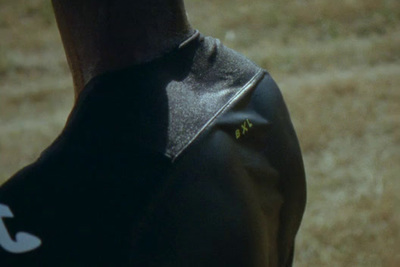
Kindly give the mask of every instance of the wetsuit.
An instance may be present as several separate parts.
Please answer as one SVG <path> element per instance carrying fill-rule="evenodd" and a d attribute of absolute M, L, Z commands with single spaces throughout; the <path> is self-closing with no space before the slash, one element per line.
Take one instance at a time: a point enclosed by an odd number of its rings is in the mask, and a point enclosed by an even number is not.
<path fill-rule="evenodd" d="M 294 241 L 304 211 L 305 201 L 305 177 L 298 142 L 282 97 L 276 85 L 267 72 L 239 54 L 223 46 L 218 40 L 197 33 L 174 50 L 151 62 L 96 77 L 85 87 L 71 113 L 64 129 L 52 145 L 42 153 L 38 160 L 20 171 L 0 187 L 0 266 L 247 266 L 291 266 Z"/>

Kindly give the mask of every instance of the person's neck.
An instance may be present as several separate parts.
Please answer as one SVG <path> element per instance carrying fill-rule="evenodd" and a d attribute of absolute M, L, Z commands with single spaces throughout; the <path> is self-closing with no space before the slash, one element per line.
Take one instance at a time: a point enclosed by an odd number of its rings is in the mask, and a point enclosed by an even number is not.
<path fill-rule="evenodd" d="M 66 1 L 52 0 L 57 20 L 73 79 L 76 99 L 90 79 L 101 74 L 146 62 L 158 57 L 179 45 L 183 40 L 187 38 L 194 32 L 187 21 L 183 6 L 178 5 L 168 9 L 171 5 L 166 4 L 152 5 L 143 5 L 135 7 L 129 6 L 128 10 L 120 6 L 116 2 L 93 0 L 95 4 L 82 4 L 86 1 L 70 0 Z M 97 5 L 96 1 L 105 2 Z M 170 0 L 160 0 L 160 4 L 163 1 L 167 2 Z M 146 0 L 150 1 L 157 2 L 157 0 Z"/>

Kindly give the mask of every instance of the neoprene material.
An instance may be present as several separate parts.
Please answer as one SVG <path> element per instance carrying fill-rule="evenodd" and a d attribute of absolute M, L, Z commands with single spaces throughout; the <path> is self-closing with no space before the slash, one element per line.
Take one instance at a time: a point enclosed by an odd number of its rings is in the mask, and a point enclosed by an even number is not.
<path fill-rule="evenodd" d="M 0 236 L 0 266 L 263 266 L 291 266 L 295 238 L 305 207 L 305 177 L 300 149 L 288 112 L 278 88 L 269 74 L 241 55 L 223 46 L 218 40 L 196 33 L 177 49 L 151 62 L 94 78 L 84 89 L 70 115 L 64 130 L 56 140 L 34 163 L 20 171 L 0 187 L 0 208 L 8 207 L 14 216 L 3 217 L 0 211 L 0 227 L 7 229 L 8 235 Z M 40 239 L 40 246 L 24 253 L 9 252 L 5 249 L 7 242 L 18 247 L 16 236 L 20 231 Z"/>

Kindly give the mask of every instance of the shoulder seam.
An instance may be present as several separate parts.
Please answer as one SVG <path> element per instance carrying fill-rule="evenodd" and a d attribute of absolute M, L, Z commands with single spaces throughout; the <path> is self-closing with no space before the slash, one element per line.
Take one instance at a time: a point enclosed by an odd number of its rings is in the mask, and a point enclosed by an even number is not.
<path fill-rule="evenodd" d="M 235 95 L 219 109 L 188 142 L 174 155 L 166 154 L 170 159 L 171 157 L 172 162 L 176 160 L 181 154 L 184 150 L 185 150 L 207 129 L 215 120 L 238 100 L 242 96 L 248 91 L 256 86 L 256 84 L 262 80 L 266 74 L 267 72 L 263 69 L 260 68 L 257 72 L 238 92 L 234 94 Z"/>

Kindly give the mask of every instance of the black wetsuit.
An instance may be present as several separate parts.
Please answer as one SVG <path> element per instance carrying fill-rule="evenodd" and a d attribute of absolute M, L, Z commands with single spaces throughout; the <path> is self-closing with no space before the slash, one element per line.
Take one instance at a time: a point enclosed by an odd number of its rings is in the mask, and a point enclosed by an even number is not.
<path fill-rule="evenodd" d="M 293 255 L 294 239 L 304 211 L 305 201 L 305 178 L 300 150 L 287 110 L 279 90 L 269 74 L 242 56 L 220 44 L 218 40 L 196 33 L 177 49 L 151 62 L 94 78 L 84 89 L 72 111 L 62 133 L 50 147 L 43 152 L 38 160 L 20 171 L 0 187 L 0 266 L 246 266 L 290 266 Z"/>

